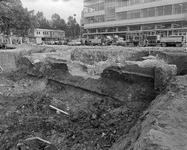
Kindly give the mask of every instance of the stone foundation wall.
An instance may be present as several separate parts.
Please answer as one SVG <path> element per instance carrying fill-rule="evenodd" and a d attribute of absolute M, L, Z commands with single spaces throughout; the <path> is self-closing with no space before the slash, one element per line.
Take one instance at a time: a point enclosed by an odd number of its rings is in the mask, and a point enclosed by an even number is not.
<path fill-rule="evenodd" d="M 0 52 L 0 66 L 2 67 L 3 71 L 7 72 L 8 71 L 15 70 L 16 68 L 16 58 L 19 54 L 20 53 L 12 52 L 8 52 L 2 51 L 4 52 Z"/>

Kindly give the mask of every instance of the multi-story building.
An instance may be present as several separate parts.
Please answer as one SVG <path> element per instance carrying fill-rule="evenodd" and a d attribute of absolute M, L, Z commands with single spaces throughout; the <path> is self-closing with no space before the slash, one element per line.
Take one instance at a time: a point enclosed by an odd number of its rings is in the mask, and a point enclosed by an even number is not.
<path fill-rule="evenodd" d="M 57 30 L 41 29 L 32 29 L 31 31 L 30 29 L 28 35 L 31 41 L 38 44 L 41 44 L 42 42 L 49 41 L 61 40 L 61 39 L 65 38 L 65 32 L 62 30 Z"/>
<path fill-rule="evenodd" d="M 117 35 L 122 37 L 127 38 L 131 35 L 139 35 L 143 34 L 152 35 L 156 35 L 160 34 L 161 36 L 178 35 L 187 35 L 187 0 L 84 0 L 84 8 L 83 13 L 84 27 L 85 31 L 84 36 L 89 37 L 87 38 L 92 38 L 96 36 L 111 35 Z"/>

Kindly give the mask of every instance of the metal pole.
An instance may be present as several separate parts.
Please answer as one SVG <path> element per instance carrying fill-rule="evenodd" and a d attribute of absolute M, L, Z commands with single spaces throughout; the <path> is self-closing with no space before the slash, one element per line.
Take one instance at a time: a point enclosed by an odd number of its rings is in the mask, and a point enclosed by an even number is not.
<path fill-rule="evenodd" d="M 75 23 L 76 19 L 75 21 L 76 14 L 74 14 L 74 31 L 73 29 L 74 33 L 74 39 L 76 36 L 76 21 Z"/>

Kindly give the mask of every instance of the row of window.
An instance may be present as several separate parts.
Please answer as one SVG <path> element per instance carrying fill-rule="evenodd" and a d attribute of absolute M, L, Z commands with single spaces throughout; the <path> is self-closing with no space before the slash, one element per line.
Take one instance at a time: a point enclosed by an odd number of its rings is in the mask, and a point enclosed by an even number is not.
<path fill-rule="evenodd" d="M 117 0 L 117 7 L 121 7 L 126 6 L 139 4 L 143 3 L 147 3 L 152 2 L 159 1 L 161 0 Z"/>
<path fill-rule="evenodd" d="M 107 9 L 105 17 L 104 15 L 88 17 L 85 18 L 85 24 L 100 23 L 100 22 L 120 20 L 134 19 L 150 17 L 160 16 L 167 15 L 176 14 L 187 13 L 187 2 L 185 3 L 181 3 L 172 5 L 168 5 L 155 7 L 148 8 L 136 10 L 130 11 L 126 11 L 118 13 L 115 13 L 115 8 L 111 7 Z"/>
<path fill-rule="evenodd" d="M 112 5 L 114 4 L 115 6 L 120 7 L 132 5 L 143 3 L 153 2 L 157 1 L 161 1 L 159 0 L 116 0 L 118 1 L 113 0 L 110 0 L 106 1 L 104 2 L 106 3 L 102 2 L 104 3 L 99 3 L 91 5 L 88 6 L 84 8 L 84 13 L 86 13 L 98 11 L 104 10 L 105 5 L 107 6 Z"/>
<path fill-rule="evenodd" d="M 89 17 L 85 18 L 85 19 L 84 23 L 87 24 L 98 23 L 105 22 L 105 16 L 103 15 L 99 15 L 101 16 L 97 16 Z"/>
<path fill-rule="evenodd" d="M 186 13 L 187 11 L 187 2 L 185 3 L 176 4 L 172 5 L 168 5 L 156 7 L 148 8 L 139 10 L 127 11 L 121 12 L 116 14 L 116 20 L 122 20 L 133 19 L 149 17 L 160 16 L 166 15 L 177 14 Z"/>
<path fill-rule="evenodd" d="M 99 3 L 87 6 L 88 7 L 85 7 L 83 11 L 85 12 L 83 13 L 86 13 L 98 11 L 104 10 L 104 1 L 103 3 Z"/>
<path fill-rule="evenodd" d="M 49 32 L 43 32 L 44 35 L 49 35 Z"/>
<path fill-rule="evenodd" d="M 49 35 L 49 32 L 44 32 L 46 31 L 42 32 L 38 31 L 36 32 L 38 35 L 43 33 L 43 35 Z"/>
<path fill-rule="evenodd" d="M 45 35 L 49 35 L 51 33 L 47 32 L 44 32 L 46 31 L 42 32 L 38 31 L 35 33 L 38 35 L 42 34 Z M 53 35 L 63 35 L 65 33 L 63 32 L 52 32 Z"/>
<path fill-rule="evenodd" d="M 130 26 L 126 27 L 128 26 L 115 27 L 105 28 L 93 29 L 89 29 L 88 32 L 91 33 L 99 33 L 106 32 L 127 31 L 131 31 L 146 30 L 164 29 L 170 29 L 185 28 L 187 27 L 187 21 L 179 21 L 177 22 L 163 23 L 153 24 L 137 25 Z"/>

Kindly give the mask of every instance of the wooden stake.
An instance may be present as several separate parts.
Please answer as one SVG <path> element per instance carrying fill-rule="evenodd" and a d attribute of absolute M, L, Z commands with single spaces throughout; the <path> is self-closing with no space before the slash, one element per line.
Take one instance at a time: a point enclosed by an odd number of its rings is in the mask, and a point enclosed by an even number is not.
<path fill-rule="evenodd" d="M 52 143 L 39 137 L 30 137 L 32 138 L 28 138 L 24 141 L 27 141 L 36 140 L 36 139 L 48 144 L 52 144 Z"/>
<path fill-rule="evenodd" d="M 63 113 L 67 115 L 68 115 L 70 114 L 54 106 L 50 105 L 48 106 L 51 107 L 51 108 L 57 110 L 55 111 Z"/>

